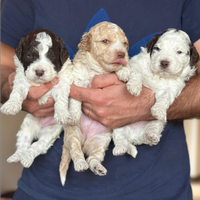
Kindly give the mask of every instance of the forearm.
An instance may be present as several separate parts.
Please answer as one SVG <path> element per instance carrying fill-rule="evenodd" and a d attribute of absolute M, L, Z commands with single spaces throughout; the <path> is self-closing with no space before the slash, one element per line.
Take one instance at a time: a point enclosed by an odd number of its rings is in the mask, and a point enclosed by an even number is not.
<path fill-rule="evenodd" d="M 13 68 L 5 66 L 1 66 L 1 103 L 3 103 L 7 101 L 11 92 L 10 86 L 9 83 L 8 78 L 11 73 L 15 71 Z"/>
<path fill-rule="evenodd" d="M 11 47 L 3 43 L 1 43 L 1 103 L 4 103 L 9 97 L 11 90 L 9 86 L 9 83 L 8 78 L 11 73 L 15 71 L 14 58 L 15 50 Z"/>
<path fill-rule="evenodd" d="M 179 96 L 169 108 L 167 113 L 167 117 L 168 121 L 171 120 L 184 119 L 199 118 L 200 116 L 200 105 L 199 107 L 200 101 L 200 75 L 198 75 L 192 78 L 186 83 L 186 87 L 183 90 Z"/>

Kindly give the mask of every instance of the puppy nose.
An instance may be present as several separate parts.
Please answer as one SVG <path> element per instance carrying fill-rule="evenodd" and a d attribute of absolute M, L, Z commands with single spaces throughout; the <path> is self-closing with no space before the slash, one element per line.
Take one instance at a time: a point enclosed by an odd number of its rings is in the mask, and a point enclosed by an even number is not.
<path fill-rule="evenodd" d="M 125 57 L 125 53 L 123 52 L 118 52 L 118 58 L 124 58 Z"/>
<path fill-rule="evenodd" d="M 36 70 L 35 72 L 38 77 L 39 77 L 43 76 L 44 72 L 44 70 Z"/>
<path fill-rule="evenodd" d="M 169 61 L 163 60 L 160 62 L 161 67 L 165 69 L 166 68 L 168 67 L 169 63 Z"/>

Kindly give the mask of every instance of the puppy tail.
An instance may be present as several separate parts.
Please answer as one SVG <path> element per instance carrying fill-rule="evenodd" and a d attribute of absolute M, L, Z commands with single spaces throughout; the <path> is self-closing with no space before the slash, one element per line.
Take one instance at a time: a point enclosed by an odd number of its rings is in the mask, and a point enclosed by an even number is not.
<path fill-rule="evenodd" d="M 64 145 L 63 144 L 63 148 L 61 160 L 59 168 L 60 177 L 61 183 L 63 186 L 65 185 L 66 177 L 69 166 L 71 159 L 70 154 L 66 146 Z"/>

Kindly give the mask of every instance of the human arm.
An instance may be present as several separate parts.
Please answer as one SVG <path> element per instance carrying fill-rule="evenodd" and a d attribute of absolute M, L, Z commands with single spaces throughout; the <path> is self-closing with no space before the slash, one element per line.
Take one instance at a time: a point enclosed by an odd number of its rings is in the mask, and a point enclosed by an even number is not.
<path fill-rule="evenodd" d="M 52 82 L 47 83 L 40 87 L 31 87 L 31 88 L 27 97 L 24 101 L 22 106 L 23 110 L 32 114 L 37 117 L 39 117 L 50 116 L 54 114 L 54 109 L 53 104 L 54 106 L 54 100 L 51 98 L 49 98 L 46 104 L 44 104 L 40 105 L 37 100 L 53 87 L 54 84 L 58 82 L 58 80 L 55 80 L 52 84 Z M 3 103 L 8 100 L 10 94 L 12 90 L 12 83 L 14 79 L 15 73 L 15 66 L 13 57 L 15 54 L 15 50 L 11 47 L 3 43 L 1 43 L 1 103 Z"/>
<path fill-rule="evenodd" d="M 87 116 L 90 110 L 91 111 L 90 116 L 101 123 L 110 128 L 114 128 L 122 126 L 137 121 L 146 120 L 150 120 L 154 119 L 151 114 L 150 109 L 155 103 L 155 98 L 153 92 L 148 89 L 143 87 L 140 95 L 136 97 L 128 93 L 126 88 L 126 84 L 118 80 L 115 74 L 110 74 L 108 75 L 104 75 L 96 76 L 93 81 L 92 85 L 92 89 L 87 89 L 79 88 L 74 85 L 71 88 L 71 97 L 72 97 L 78 100 L 83 101 L 83 111 Z M 194 118 L 198 118 L 200 115 L 200 109 L 199 105 L 200 95 L 200 61 L 198 64 L 197 75 L 187 82 L 186 86 L 180 95 L 170 107 L 167 113 L 167 120 L 185 119 Z M 200 39 L 195 44 L 196 49 L 200 54 Z"/>

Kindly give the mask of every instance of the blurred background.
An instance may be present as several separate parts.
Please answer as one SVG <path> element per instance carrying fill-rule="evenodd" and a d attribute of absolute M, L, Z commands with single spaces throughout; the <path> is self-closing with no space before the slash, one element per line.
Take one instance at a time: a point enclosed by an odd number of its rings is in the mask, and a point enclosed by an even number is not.
<path fill-rule="evenodd" d="M 7 158 L 15 152 L 16 148 L 16 134 L 19 129 L 24 117 L 26 113 L 22 111 L 14 116 L 1 115 L 1 149 L 0 147 L 1 155 L 1 161 L 0 165 L 1 173 L 1 195 L 5 196 L 6 193 L 8 196 L 12 196 L 12 192 L 16 190 L 17 186 L 17 182 L 21 175 L 22 170 L 22 166 L 20 163 L 10 164 L 6 162 Z M 194 200 L 200 200 L 200 120 L 195 119 L 191 120 L 185 120 L 184 123 L 186 134 L 189 152 L 190 156 L 191 170 L 191 184 L 192 184 Z"/>

